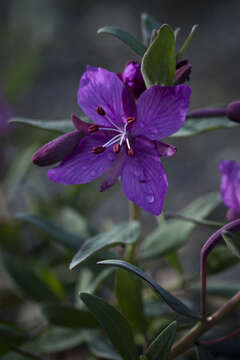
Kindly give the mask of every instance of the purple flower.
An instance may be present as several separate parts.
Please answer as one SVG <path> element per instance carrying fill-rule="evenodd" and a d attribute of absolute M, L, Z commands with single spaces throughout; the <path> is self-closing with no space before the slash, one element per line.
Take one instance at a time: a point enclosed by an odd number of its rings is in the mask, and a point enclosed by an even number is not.
<path fill-rule="evenodd" d="M 179 130 L 185 119 L 189 106 L 191 90 L 189 86 L 181 85 L 171 87 L 153 86 L 144 92 L 139 98 L 136 104 L 123 83 L 116 74 L 101 68 L 96 68 L 88 66 L 87 71 L 82 75 L 78 92 L 78 103 L 87 116 L 96 124 L 91 127 L 90 135 L 83 138 L 71 153 L 67 155 L 60 165 L 49 170 L 49 178 L 53 181 L 65 184 L 81 184 L 91 182 L 105 173 L 105 177 L 99 191 L 103 191 L 114 185 L 120 175 L 123 190 L 127 197 L 145 210 L 157 215 L 161 213 L 163 201 L 168 185 L 165 173 L 162 168 L 160 157 L 173 155 L 176 150 L 173 146 L 162 143 L 157 140 L 167 137 Z"/>
<path fill-rule="evenodd" d="M 229 208 L 226 216 L 228 220 L 232 220 L 240 218 L 240 165 L 235 161 L 224 160 L 220 162 L 219 167 L 222 175 L 221 180 L 221 194 L 224 204 Z"/>
<path fill-rule="evenodd" d="M 135 98 L 138 98 L 143 92 L 146 88 L 142 75 L 141 70 L 141 65 L 138 63 L 134 61 L 129 61 L 124 70 L 119 76 L 120 78 L 133 94 Z"/>

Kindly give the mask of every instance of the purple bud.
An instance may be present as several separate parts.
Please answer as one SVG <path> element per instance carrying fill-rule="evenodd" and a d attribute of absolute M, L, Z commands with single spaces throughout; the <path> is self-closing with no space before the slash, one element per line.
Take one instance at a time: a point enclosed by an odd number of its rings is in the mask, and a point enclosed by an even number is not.
<path fill-rule="evenodd" d="M 156 146 L 158 153 L 160 156 L 161 157 L 171 157 L 175 154 L 177 150 L 176 147 L 170 144 L 165 143 L 160 141 L 155 141 Z"/>
<path fill-rule="evenodd" d="M 122 74 L 119 74 L 119 77 L 124 83 L 133 93 L 135 98 L 138 98 L 141 94 L 146 88 L 142 75 L 141 71 L 141 67 L 140 64 L 134 61 L 130 61 L 126 66 Z"/>
<path fill-rule="evenodd" d="M 36 165 L 41 166 L 47 166 L 52 165 L 64 159 L 68 154 L 72 152 L 72 151 L 82 138 L 85 135 L 77 130 L 74 130 L 58 137 L 50 142 L 46 144 L 42 147 L 34 154 L 32 158 L 32 162 Z"/>
<path fill-rule="evenodd" d="M 89 131 L 88 130 L 89 126 L 91 126 L 91 123 L 88 123 L 82 120 L 75 115 L 72 115 L 72 121 L 75 127 L 78 131 L 84 135 L 89 135 Z"/>
<path fill-rule="evenodd" d="M 229 119 L 233 121 L 238 122 L 240 123 L 240 101 L 235 101 L 228 104 L 227 109 L 227 115 Z"/>
<path fill-rule="evenodd" d="M 240 210 L 237 210 L 233 208 L 229 208 L 226 215 L 226 218 L 231 221 L 234 220 L 239 219 L 240 217 Z"/>
<path fill-rule="evenodd" d="M 186 59 L 183 59 L 179 61 L 176 63 L 176 70 L 177 70 L 183 66 L 188 64 L 190 62 Z"/>
<path fill-rule="evenodd" d="M 192 68 L 193 67 L 189 64 L 186 64 L 177 69 L 175 75 L 174 79 L 174 83 L 175 85 L 182 84 L 186 81 L 189 81 L 190 79 L 190 75 Z"/>

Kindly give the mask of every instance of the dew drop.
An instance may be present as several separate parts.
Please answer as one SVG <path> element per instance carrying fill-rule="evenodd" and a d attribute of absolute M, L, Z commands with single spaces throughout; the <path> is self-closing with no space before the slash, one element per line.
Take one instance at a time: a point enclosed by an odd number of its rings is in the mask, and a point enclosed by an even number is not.
<path fill-rule="evenodd" d="M 146 201 L 149 203 L 153 203 L 155 200 L 154 196 L 151 194 L 150 194 L 146 196 Z"/>
<path fill-rule="evenodd" d="M 87 166 L 82 166 L 82 169 L 83 171 L 87 169 Z"/>
<path fill-rule="evenodd" d="M 155 135 L 158 133 L 158 130 L 154 128 L 153 130 L 152 128 L 152 134 Z"/>
<path fill-rule="evenodd" d="M 96 172 L 97 171 L 94 170 L 90 171 L 90 175 L 93 176 L 97 175 L 96 174 Z"/>

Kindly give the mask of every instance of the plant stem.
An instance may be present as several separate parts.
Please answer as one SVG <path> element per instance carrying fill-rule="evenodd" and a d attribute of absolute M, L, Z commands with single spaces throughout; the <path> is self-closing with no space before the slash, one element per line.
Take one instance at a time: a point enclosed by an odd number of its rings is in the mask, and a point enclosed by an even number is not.
<path fill-rule="evenodd" d="M 172 348 L 169 358 L 169 360 L 175 359 L 178 356 L 184 353 L 188 350 L 193 347 L 196 342 L 198 342 L 199 337 L 211 328 L 236 307 L 240 302 L 240 290 L 226 303 L 215 312 L 212 316 L 208 317 L 205 321 L 201 321 L 196 324 L 186 335 L 175 343 Z"/>
<path fill-rule="evenodd" d="M 240 328 L 238 328 L 232 331 L 232 332 L 228 334 L 215 339 L 209 340 L 200 341 L 200 344 L 205 345 L 212 345 L 220 343 L 225 341 L 231 338 L 240 334 Z"/>
<path fill-rule="evenodd" d="M 130 220 L 140 221 L 141 215 L 141 210 L 134 202 L 130 201 L 129 202 L 129 216 Z M 131 244 L 127 246 L 124 256 L 124 260 L 128 261 L 132 263 L 134 262 L 135 256 L 135 251 L 137 243 L 137 241 L 133 244 Z"/>
<path fill-rule="evenodd" d="M 141 210 L 134 202 L 130 201 L 129 204 L 130 218 L 131 220 L 135 220 L 140 221 L 141 215 Z"/>

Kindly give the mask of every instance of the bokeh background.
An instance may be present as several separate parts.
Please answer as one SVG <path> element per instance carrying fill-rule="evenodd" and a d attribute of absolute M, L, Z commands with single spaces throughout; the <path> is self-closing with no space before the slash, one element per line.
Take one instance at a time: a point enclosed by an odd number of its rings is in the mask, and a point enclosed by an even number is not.
<path fill-rule="evenodd" d="M 104 67 L 112 71 L 121 72 L 126 62 L 137 58 L 128 48 L 117 39 L 104 35 L 97 35 L 97 29 L 106 25 L 118 26 L 134 34 L 137 38 L 141 39 L 140 18 L 141 12 L 147 12 L 163 23 L 168 23 L 174 27 L 181 27 L 178 44 L 182 42 L 194 24 L 200 24 L 196 34 L 186 53 L 193 67 L 190 84 L 192 88 L 192 109 L 204 106 L 226 104 L 234 100 L 240 99 L 240 73 L 239 69 L 240 55 L 240 25 L 239 21 L 240 1 L 207 0 L 197 1 L 160 0 L 83 1 L 75 0 L 0 0 L 0 84 L 4 93 L 16 116 L 40 119 L 54 119 L 69 118 L 71 114 L 82 114 L 77 105 L 76 96 L 79 80 L 87 64 Z M 42 144 L 55 136 L 20 124 L 1 139 L 1 179 L 10 211 L 36 211 L 36 202 L 39 210 L 48 215 L 48 202 L 52 197 L 57 204 L 66 206 L 70 198 L 75 209 L 87 217 L 93 227 L 102 229 L 109 223 L 127 219 L 128 215 L 128 204 L 121 191 L 120 184 L 104 194 L 98 192 L 97 183 L 86 185 L 76 192 L 76 187 L 68 188 L 51 183 L 48 179 L 46 169 L 34 167 L 31 163 L 31 154 Z M 215 131 L 202 136 L 171 141 L 179 148 L 174 158 L 163 161 L 170 185 L 164 207 L 168 210 L 176 212 L 196 197 L 211 191 L 218 191 L 220 182 L 218 163 L 222 158 L 240 160 L 239 145 L 239 134 L 236 130 Z M 198 262 L 200 246 L 207 239 L 208 230 L 195 232 L 189 245 L 182 250 L 186 271 L 199 272 Z M 149 231 L 154 224 L 154 220 L 148 214 L 144 214 L 145 232 Z M 223 220 L 225 212 L 224 205 L 212 216 Z M 24 247 L 32 247 L 32 240 L 25 236 Z M 226 277 L 232 278 L 233 274 L 229 272 Z"/>

